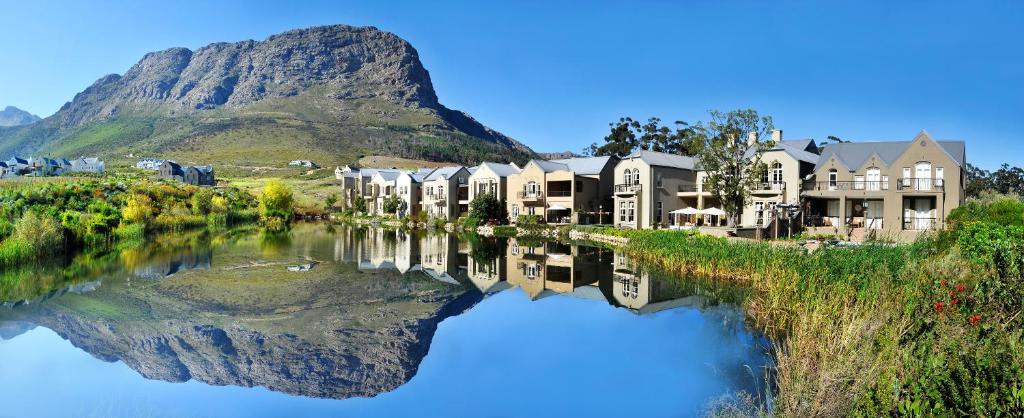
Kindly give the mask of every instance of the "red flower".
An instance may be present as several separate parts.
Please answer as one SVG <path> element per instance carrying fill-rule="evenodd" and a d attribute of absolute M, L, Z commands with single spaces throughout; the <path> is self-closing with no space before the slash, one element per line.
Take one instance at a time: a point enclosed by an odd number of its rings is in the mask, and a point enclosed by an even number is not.
<path fill-rule="evenodd" d="M 964 285 L 961 283 L 957 283 L 955 286 L 957 291 L 962 293 L 963 292 L 965 291 L 965 285 Z"/>
<path fill-rule="evenodd" d="M 940 285 L 942 286 L 946 286 L 947 283 L 945 279 L 941 279 L 940 281 Z"/>
<path fill-rule="evenodd" d="M 936 313 L 940 313 L 941 315 L 942 310 L 945 305 L 944 302 L 939 301 L 934 303 L 933 307 Z"/>
<path fill-rule="evenodd" d="M 975 314 L 969 317 L 969 321 L 971 325 L 977 325 L 981 318 L 979 314 Z"/>
<path fill-rule="evenodd" d="M 958 301 L 958 299 L 954 297 L 951 300 L 951 305 L 956 305 Z"/>

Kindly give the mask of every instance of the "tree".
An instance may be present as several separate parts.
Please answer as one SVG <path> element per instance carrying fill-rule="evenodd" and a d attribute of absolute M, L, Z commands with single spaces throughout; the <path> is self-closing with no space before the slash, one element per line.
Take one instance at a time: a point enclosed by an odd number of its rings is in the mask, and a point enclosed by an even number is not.
<path fill-rule="evenodd" d="M 829 135 L 826 140 L 822 141 L 819 145 L 819 146 L 823 146 L 828 144 L 830 140 L 833 144 L 843 143 L 848 143 L 851 141 L 847 141 L 833 135 Z"/>
<path fill-rule="evenodd" d="M 703 181 L 704 187 L 714 193 L 727 215 L 729 227 L 737 225 L 740 212 L 750 199 L 750 192 L 760 180 L 765 168 L 761 158 L 769 144 L 761 139 L 770 137 L 770 133 L 774 128 L 771 116 L 760 117 L 754 109 L 732 111 L 725 113 L 715 110 L 709 112 L 711 119 L 706 123 L 700 123 L 695 127 L 703 138 L 704 146 L 699 156 L 700 163 L 707 175 Z"/>
<path fill-rule="evenodd" d="M 676 130 L 661 124 L 661 118 L 651 116 L 645 124 L 630 117 L 621 117 L 618 122 L 609 123 L 610 133 L 605 137 L 602 146 L 594 143 L 583 150 L 584 155 L 597 156 L 615 156 L 621 158 L 629 155 L 639 150 L 646 150 L 673 154 L 696 155 L 700 150 L 702 143 L 699 139 L 694 128 L 684 121 L 675 121 Z"/>
<path fill-rule="evenodd" d="M 270 180 L 264 187 L 259 199 L 261 216 L 266 219 L 273 218 L 278 218 L 285 221 L 290 220 L 293 214 L 293 195 L 291 189 L 283 183 L 277 180 Z"/>
<path fill-rule="evenodd" d="M 394 214 L 400 209 L 403 202 L 397 195 L 391 195 L 383 200 L 382 205 L 382 211 L 385 213 Z"/>
<path fill-rule="evenodd" d="M 476 220 L 485 222 L 490 221 L 501 222 L 507 219 L 505 206 L 494 196 L 489 193 L 485 193 L 477 196 L 470 202 L 469 207 L 468 217 Z"/>
<path fill-rule="evenodd" d="M 352 204 L 351 209 L 356 213 L 362 213 L 366 211 L 366 204 L 365 200 L 362 196 L 356 195 L 352 200 Z"/>
<path fill-rule="evenodd" d="M 998 170 L 991 172 L 969 164 L 967 164 L 966 171 L 966 177 L 965 192 L 968 197 L 978 197 L 985 191 L 992 191 L 1003 194 L 1009 194 L 1024 195 L 1024 169 L 1004 164 Z"/>
<path fill-rule="evenodd" d="M 326 197 L 324 202 L 325 208 L 329 213 L 334 211 L 336 205 L 338 201 L 338 196 L 335 194 L 331 194 Z"/>

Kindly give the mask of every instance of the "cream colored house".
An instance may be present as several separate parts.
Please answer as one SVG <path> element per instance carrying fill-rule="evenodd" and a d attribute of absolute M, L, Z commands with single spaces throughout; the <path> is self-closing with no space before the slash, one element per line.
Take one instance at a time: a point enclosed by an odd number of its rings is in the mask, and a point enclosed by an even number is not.
<path fill-rule="evenodd" d="M 366 205 L 367 213 L 378 216 L 387 214 L 390 215 L 395 213 L 384 213 L 383 207 L 384 201 L 392 196 L 396 195 L 396 181 L 402 173 L 395 171 L 385 171 L 381 170 L 376 172 L 372 177 L 367 186 L 369 193 L 366 197 Z"/>
<path fill-rule="evenodd" d="M 509 284 L 520 287 L 530 298 L 534 300 L 558 293 L 565 294 L 591 294 L 595 292 L 583 292 L 580 288 L 587 287 L 595 288 L 600 282 L 610 280 L 612 274 L 611 251 L 598 247 L 574 245 L 552 241 L 526 244 L 515 239 L 509 239 L 506 254 L 506 277 Z"/>
<path fill-rule="evenodd" d="M 479 195 L 488 194 L 495 196 L 501 203 L 505 203 L 508 189 L 507 184 L 507 180 L 509 176 L 519 173 L 519 169 L 514 164 L 504 164 L 489 162 L 483 162 L 477 168 L 469 177 L 469 200 L 472 201 Z"/>
<path fill-rule="evenodd" d="M 422 208 L 422 186 L 426 175 L 419 172 L 402 172 L 395 181 L 396 192 L 397 196 L 401 199 L 402 203 L 397 214 L 398 217 L 415 216 L 421 212 Z"/>
<path fill-rule="evenodd" d="M 950 212 L 964 202 L 964 194 L 966 154 L 964 141 L 935 140 L 924 130 L 909 141 L 863 142 L 831 144 L 824 147 L 819 162 L 803 186 L 804 222 L 812 231 L 844 233 L 855 239 L 871 233 L 906 241 L 915 238 L 919 232 L 943 228 Z"/>
<path fill-rule="evenodd" d="M 518 173 L 507 176 L 506 203 L 511 222 L 516 222 L 520 215 L 536 215 L 544 222 L 557 224 L 572 223 L 596 223 L 602 221 L 600 212 L 610 212 L 612 203 L 611 192 L 613 181 L 613 170 L 618 162 L 617 158 L 605 156 L 601 157 L 575 158 L 548 161 L 544 160 L 530 160 Z"/>
<path fill-rule="evenodd" d="M 618 161 L 614 171 L 614 211 L 612 215 L 615 227 L 637 229 L 667 227 L 672 219 L 670 212 L 687 206 L 687 202 L 676 195 L 681 191 L 693 188 L 696 183 L 696 161 L 690 157 L 650 151 L 639 151 Z"/>
<path fill-rule="evenodd" d="M 472 172 L 465 166 L 451 166 L 436 169 L 424 178 L 422 185 L 423 192 L 422 207 L 431 218 L 439 218 L 451 221 L 456 219 L 468 210 L 469 196 L 469 178 Z"/>

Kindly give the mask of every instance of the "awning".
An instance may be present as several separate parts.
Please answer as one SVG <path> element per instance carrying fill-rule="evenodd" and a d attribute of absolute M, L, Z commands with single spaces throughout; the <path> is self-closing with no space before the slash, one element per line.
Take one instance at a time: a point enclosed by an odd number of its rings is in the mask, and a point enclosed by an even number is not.
<path fill-rule="evenodd" d="M 687 208 L 678 209 L 670 212 L 668 213 L 673 214 L 694 215 L 699 213 L 699 210 L 695 208 L 691 207 L 687 207 Z"/>
<path fill-rule="evenodd" d="M 548 210 L 568 210 L 568 209 L 562 206 L 558 205 L 553 205 L 549 207 L 548 206 Z"/>
<path fill-rule="evenodd" d="M 711 208 L 705 209 L 699 212 L 702 213 L 700 214 L 715 216 L 722 216 L 726 215 L 726 212 L 718 208 L 713 207 Z"/>

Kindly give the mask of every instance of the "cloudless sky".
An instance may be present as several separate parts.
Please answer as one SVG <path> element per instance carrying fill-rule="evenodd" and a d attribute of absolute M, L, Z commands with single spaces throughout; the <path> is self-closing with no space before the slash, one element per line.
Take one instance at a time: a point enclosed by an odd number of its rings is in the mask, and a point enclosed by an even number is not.
<path fill-rule="evenodd" d="M 881 2 L 696 1 L 606 2 L 335 1 L 101 2 L 0 0 L 0 106 L 13 105 L 46 117 L 102 75 L 124 72 L 147 52 L 178 46 L 198 48 L 212 42 L 258 39 L 293 28 L 339 23 L 375 26 L 403 37 L 417 48 L 443 104 L 461 110 L 540 151 L 578 150 L 607 134 L 607 124 L 621 116 L 693 121 L 705 119 L 707 109 L 753 108 L 772 116 L 787 138 L 823 138 L 832 134 L 851 141 L 909 139 L 923 128 L 939 139 L 965 139 L 970 162 L 991 169 L 1004 162 L 1024 165 L 1024 2 L 949 2 L 935 1 Z"/>

